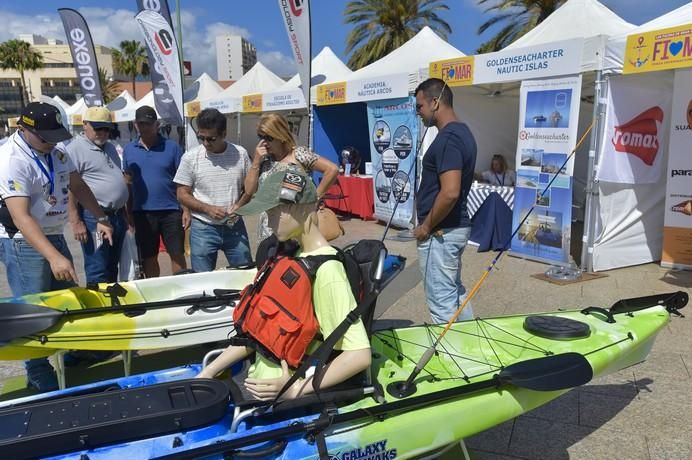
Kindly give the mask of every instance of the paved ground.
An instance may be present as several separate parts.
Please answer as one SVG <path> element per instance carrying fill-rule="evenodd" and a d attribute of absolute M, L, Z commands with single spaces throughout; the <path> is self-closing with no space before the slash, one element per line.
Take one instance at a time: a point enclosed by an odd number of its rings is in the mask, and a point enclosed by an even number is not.
<path fill-rule="evenodd" d="M 467 443 L 476 458 L 497 460 L 518 458 L 535 459 L 692 459 L 692 400 L 689 396 L 692 382 L 692 318 L 674 318 L 670 325 L 661 333 L 649 358 L 646 362 L 572 391 L 544 407 L 468 439 Z M 546 311 L 558 308 L 579 308 L 591 305 L 610 306 L 615 300 L 682 289 L 692 294 L 692 272 L 669 271 L 652 264 L 610 271 L 605 278 L 566 286 L 559 286 L 535 279 L 529 275 L 543 272 L 548 267 L 534 262 L 506 256 L 500 262 L 472 303 L 476 315 L 485 316 Z M 385 310 L 379 322 L 382 326 L 413 324 L 429 321 L 417 268 L 415 243 L 388 241 L 389 252 L 408 256 L 409 268 L 382 298 L 378 309 Z M 474 284 L 495 255 L 491 253 L 477 253 L 471 246 L 463 256 L 463 276 L 466 286 Z M 344 223 L 347 233 L 336 244 L 382 236 L 383 225 L 354 219 Z M 22 373 L 19 363 L 0 363 L 0 381 Z M 0 267 L 0 296 L 8 295 L 5 275 Z M 81 264 L 79 246 L 72 247 L 79 268 Z M 162 272 L 170 273 L 169 266 L 162 255 Z M 250 234 L 254 234 L 255 223 L 251 221 L 248 226 Z M 459 414 L 460 417 L 472 417 L 476 414 Z M 692 305 L 686 311 L 692 317 Z"/>

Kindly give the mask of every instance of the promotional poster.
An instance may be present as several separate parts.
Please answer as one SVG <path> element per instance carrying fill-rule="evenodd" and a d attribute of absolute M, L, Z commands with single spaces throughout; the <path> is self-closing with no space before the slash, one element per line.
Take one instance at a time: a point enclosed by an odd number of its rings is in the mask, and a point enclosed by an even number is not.
<path fill-rule="evenodd" d="M 569 263 L 571 222 L 573 158 L 563 166 L 569 155 L 576 145 L 581 87 L 581 75 L 569 77 L 541 80 L 524 81 L 521 86 L 519 128 L 516 159 L 517 171 L 512 228 L 516 228 L 534 206 L 534 210 L 520 228 L 511 243 L 511 251 L 516 255 L 550 263 Z M 554 177 L 552 185 L 547 187 Z"/>
<path fill-rule="evenodd" d="M 367 107 L 373 175 L 374 195 L 374 214 L 379 220 L 388 221 L 394 208 L 397 197 L 400 201 L 391 224 L 403 228 L 408 228 L 411 224 L 414 210 L 415 170 L 412 166 L 415 162 L 415 153 L 417 142 L 418 121 L 415 111 L 415 98 L 405 98 L 368 102 Z"/>
<path fill-rule="evenodd" d="M 692 155 L 690 155 L 690 146 L 692 146 L 692 69 L 676 70 L 674 81 L 674 91 L 671 117 L 665 210 L 663 237 L 663 247 L 661 265 L 668 268 L 692 269 Z"/>
<path fill-rule="evenodd" d="M 664 154 L 667 148 L 667 134 L 669 124 L 672 89 L 668 80 L 661 78 L 655 74 L 644 74 L 624 77 L 611 77 L 608 81 L 608 99 L 606 116 L 597 176 L 597 180 L 617 183 L 636 184 L 659 183 L 662 178 L 662 171 L 665 167 Z"/>

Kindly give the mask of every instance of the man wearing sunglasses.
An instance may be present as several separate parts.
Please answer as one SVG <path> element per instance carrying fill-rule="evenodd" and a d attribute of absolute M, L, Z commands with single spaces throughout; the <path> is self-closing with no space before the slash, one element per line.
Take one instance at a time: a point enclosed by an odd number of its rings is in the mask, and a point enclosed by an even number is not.
<path fill-rule="evenodd" d="M 251 259 L 248 235 L 244 221 L 234 212 L 249 200 L 249 196 L 244 193 L 243 184 L 251 164 L 247 151 L 242 147 L 225 141 L 227 118 L 216 109 L 204 109 L 197 117 L 198 134 L 197 138 L 201 145 L 184 154 L 174 180 L 177 185 L 177 197 L 181 204 L 191 210 L 192 217 L 190 239 L 191 262 L 192 270 L 196 272 L 204 272 L 216 269 L 217 254 L 219 250 L 223 251 L 230 266 L 238 267 L 249 264 Z"/>
<path fill-rule="evenodd" d="M 87 285 L 104 282 L 114 282 L 118 280 L 118 267 L 122 245 L 127 228 L 125 209 L 128 197 L 128 189 L 122 173 L 121 162 L 114 145 L 107 141 L 112 127 L 110 111 L 104 107 L 89 107 L 83 117 L 84 134 L 76 137 L 67 145 L 66 149 L 78 172 L 93 192 L 101 208 L 106 215 L 113 229 L 112 245 L 102 244 L 96 231 L 97 218 L 77 202 L 71 192 L 68 210 L 70 222 L 75 239 L 81 243 L 84 257 L 84 265 Z"/>
<path fill-rule="evenodd" d="M 112 227 L 88 186 L 76 171 L 69 155 L 55 147 L 57 143 L 68 140 L 71 136 L 63 126 L 60 112 L 51 104 L 32 102 L 23 109 L 18 122 L 18 130 L 0 149 L 0 259 L 5 265 L 8 281 L 13 296 L 20 296 L 76 286 L 78 279 L 63 232 L 68 219 L 68 192 L 72 192 L 80 204 L 93 214 L 97 222 L 95 230 L 102 236 L 105 244 L 111 244 Z M 29 360 L 25 364 L 29 384 L 42 392 L 56 390 L 58 386 L 54 370 L 45 358 Z"/>

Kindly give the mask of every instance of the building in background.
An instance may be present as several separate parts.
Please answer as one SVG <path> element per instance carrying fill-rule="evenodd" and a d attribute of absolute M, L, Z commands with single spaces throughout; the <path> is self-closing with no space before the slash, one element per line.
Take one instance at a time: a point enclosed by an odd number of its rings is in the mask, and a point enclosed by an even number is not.
<path fill-rule="evenodd" d="M 50 97 L 58 95 L 67 103 L 72 104 L 82 95 L 70 52 L 69 46 L 61 40 L 49 39 L 39 35 L 31 34 L 19 34 L 17 38 L 31 44 L 33 48 L 43 56 L 44 67 L 35 71 L 26 71 L 25 75 L 29 100 L 36 100 L 42 95 Z M 5 125 L 8 118 L 19 116 L 21 105 L 21 79 L 18 71 L 0 69 L 0 123 L 0 127 Z M 105 69 L 108 75 L 117 80 L 124 80 L 128 78 L 120 75 L 114 75 L 111 48 L 95 44 L 96 59 L 99 67 Z"/>
<path fill-rule="evenodd" d="M 241 36 L 233 35 L 221 35 L 216 37 L 217 76 L 217 80 L 237 80 L 253 67 L 257 61 L 256 52 L 254 45 Z"/>

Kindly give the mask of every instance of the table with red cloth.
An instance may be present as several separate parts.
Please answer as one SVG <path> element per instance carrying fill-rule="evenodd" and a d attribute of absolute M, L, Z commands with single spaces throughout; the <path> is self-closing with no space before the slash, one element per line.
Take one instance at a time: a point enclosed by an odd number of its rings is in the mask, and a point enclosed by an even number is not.
<path fill-rule="evenodd" d="M 332 198 L 324 200 L 327 207 L 338 211 L 352 214 L 357 216 L 364 220 L 369 220 L 373 219 L 374 207 L 374 201 L 373 180 L 372 176 L 351 176 L 339 175 L 336 182 L 327 190 L 327 196 Z"/>

